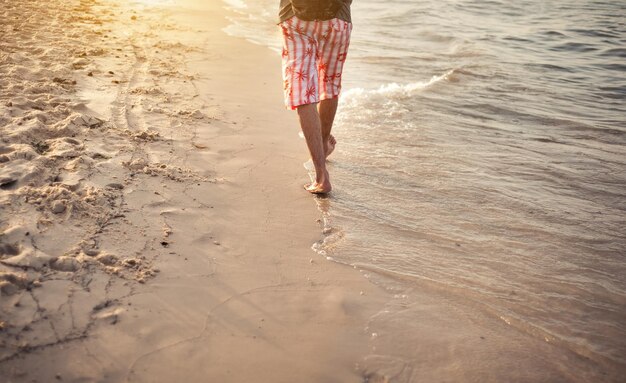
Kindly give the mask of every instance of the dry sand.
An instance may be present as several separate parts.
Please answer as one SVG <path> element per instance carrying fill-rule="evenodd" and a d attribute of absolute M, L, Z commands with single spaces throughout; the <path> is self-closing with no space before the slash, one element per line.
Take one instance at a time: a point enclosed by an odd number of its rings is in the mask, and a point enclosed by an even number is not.
<path fill-rule="evenodd" d="M 222 33 L 226 16 L 221 1 L 179 0 L 148 0 L 129 2 L 118 0 L 28 1 L 0 0 L 0 382 L 297 382 L 302 383 L 423 381 L 522 382 L 620 381 L 618 376 L 608 375 L 585 358 L 516 331 L 500 320 L 486 320 L 477 308 L 425 285 L 412 290 L 387 282 L 390 293 L 369 282 L 358 270 L 332 263 L 310 251 L 325 225 L 317 208 L 328 209 L 328 200 L 315 199 L 304 191 L 306 150 L 293 112 L 282 109 L 279 57 L 273 52 Z M 404 331 L 403 318 L 418 318 L 417 332 Z M 389 316 L 406 310 L 408 315 Z"/>
<path fill-rule="evenodd" d="M 371 349 L 366 323 L 387 301 L 387 295 L 355 270 L 326 261 L 309 249 L 320 235 L 319 215 L 312 197 L 300 188 L 306 177 L 302 165 L 306 152 L 293 113 L 282 109 L 279 58 L 266 49 L 226 36 L 221 30 L 225 22 L 221 1 L 171 8 L 112 0 L 50 1 L 0 1 L 0 375 L 4 382 L 93 381 L 116 382 L 362 382 L 370 374 L 358 364 Z"/>

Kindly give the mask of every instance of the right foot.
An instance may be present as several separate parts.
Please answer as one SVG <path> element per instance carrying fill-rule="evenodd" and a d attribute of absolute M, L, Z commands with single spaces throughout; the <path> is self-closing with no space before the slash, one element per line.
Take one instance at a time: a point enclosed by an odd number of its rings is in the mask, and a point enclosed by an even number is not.
<path fill-rule="evenodd" d="M 327 143 L 326 144 L 326 158 L 334 151 L 336 143 L 336 141 L 335 137 L 331 134 L 328 139 Z"/>

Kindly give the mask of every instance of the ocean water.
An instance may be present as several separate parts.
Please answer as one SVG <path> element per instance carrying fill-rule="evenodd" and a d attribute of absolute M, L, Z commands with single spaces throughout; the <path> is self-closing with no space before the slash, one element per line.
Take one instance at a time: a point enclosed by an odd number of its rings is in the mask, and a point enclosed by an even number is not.
<path fill-rule="evenodd" d="M 314 249 L 337 262 L 353 265 L 409 288 L 429 285 L 453 298 L 479 306 L 482 314 L 513 327 L 518 334 L 550 343 L 556 348 L 598 365 L 602 376 L 626 376 L 626 5 L 623 1 L 557 0 L 496 1 L 456 0 L 355 0 L 353 6 L 354 31 L 344 75 L 344 87 L 334 131 L 339 142 L 330 169 L 334 190 L 330 199 L 318 201 L 325 219 L 325 236 Z M 226 3 L 233 13 L 227 32 L 277 50 L 281 43 L 275 23 L 278 0 L 233 0 Z M 419 318 L 405 317 L 408 328 Z"/>

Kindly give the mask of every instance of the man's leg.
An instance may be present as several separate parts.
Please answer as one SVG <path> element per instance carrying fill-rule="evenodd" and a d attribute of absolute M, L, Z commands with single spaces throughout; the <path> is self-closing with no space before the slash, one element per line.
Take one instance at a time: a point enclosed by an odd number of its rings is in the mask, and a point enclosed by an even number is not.
<path fill-rule="evenodd" d="M 325 156 L 328 157 L 333 151 L 335 147 L 336 141 L 334 137 L 331 134 L 332 127 L 338 104 L 338 96 L 328 99 L 322 100 L 318 105 L 319 116 L 321 123 L 321 133 Z"/>
<path fill-rule="evenodd" d="M 322 138 L 322 126 L 316 104 L 307 104 L 296 107 L 299 116 L 301 128 L 305 138 L 316 172 L 316 179 L 314 183 L 306 186 L 306 190 L 315 194 L 326 193 L 331 191 L 331 186 L 328 173 L 326 169 L 326 155 L 324 149 L 324 144 Z"/>
<path fill-rule="evenodd" d="M 352 26 L 352 24 L 340 19 L 337 18 L 323 22 L 320 32 L 321 37 L 318 41 L 318 69 L 320 72 L 318 77 L 321 103 L 320 101 L 318 108 L 322 126 L 322 136 L 325 152 L 327 157 L 331 154 L 335 147 L 336 142 L 331 132 L 335 115 L 337 110 L 338 98 L 341 88 L 341 82 L 343 66 L 346 60 Z"/>

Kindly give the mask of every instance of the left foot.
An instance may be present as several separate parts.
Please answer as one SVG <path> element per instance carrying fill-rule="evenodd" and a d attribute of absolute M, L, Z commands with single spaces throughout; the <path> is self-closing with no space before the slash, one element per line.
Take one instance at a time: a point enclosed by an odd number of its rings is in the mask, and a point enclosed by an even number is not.
<path fill-rule="evenodd" d="M 304 186 L 305 190 L 313 194 L 325 194 L 331 191 L 331 189 L 330 185 L 326 186 L 315 182 L 316 183 L 306 184 Z"/>
<path fill-rule="evenodd" d="M 313 194 L 325 194 L 331 191 L 332 188 L 329 180 L 329 176 L 327 171 L 326 171 L 323 178 L 320 181 L 319 179 L 312 183 L 304 185 L 305 190 Z"/>

